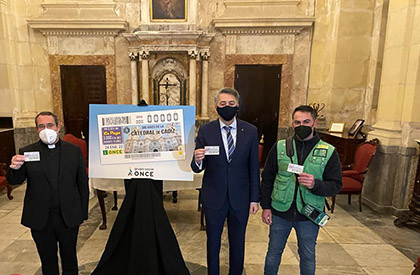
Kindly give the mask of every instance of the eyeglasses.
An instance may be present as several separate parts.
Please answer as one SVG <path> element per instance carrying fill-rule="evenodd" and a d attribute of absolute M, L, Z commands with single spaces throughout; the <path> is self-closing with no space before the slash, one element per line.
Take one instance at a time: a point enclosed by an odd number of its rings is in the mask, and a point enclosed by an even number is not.
<path fill-rule="evenodd" d="M 39 124 L 37 127 L 37 128 L 42 130 L 46 128 L 51 129 L 57 125 L 53 123 L 47 123 L 46 127 L 44 124 Z"/>

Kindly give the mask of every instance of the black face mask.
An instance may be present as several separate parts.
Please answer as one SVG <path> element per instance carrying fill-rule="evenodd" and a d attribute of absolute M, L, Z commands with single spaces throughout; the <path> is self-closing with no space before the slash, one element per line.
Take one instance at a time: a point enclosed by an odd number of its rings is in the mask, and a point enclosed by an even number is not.
<path fill-rule="evenodd" d="M 229 106 L 224 106 L 226 107 L 217 107 L 217 112 L 220 116 L 221 117 L 226 121 L 228 121 L 232 120 L 238 111 L 239 107 L 237 106 L 233 107 Z"/>
<path fill-rule="evenodd" d="M 313 132 L 312 127 L 304 125 L 300 125 L 300 126 L 294 128 L 295 134 L 298 138 L 298 139 L 302 140 L 306 139 L 310 134 L 311 136 L 312 130 Z"/>

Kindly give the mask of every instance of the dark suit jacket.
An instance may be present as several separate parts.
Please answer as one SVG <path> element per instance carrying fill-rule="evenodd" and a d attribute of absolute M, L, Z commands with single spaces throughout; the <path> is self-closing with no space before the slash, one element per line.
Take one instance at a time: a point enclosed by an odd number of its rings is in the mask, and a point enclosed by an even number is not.
<path fill-rule="evenodd" d="M 227 196 L 232 207 L 236 210 L 249 207 L 250 202 L 259 202 L 260 193 L 259 188 L 258 142 L 257 127 L 244 121 L 237 119 L 237 133 L 235 150 L 232 156 L 231 162 L 228 162 L 223 143 L 219 120 L 212 121 L 200 127 L 196 141 L 196 149 L 203 148 L 206 146 L 219 146 L 219 155 L 206 155 L 203 161 L 202 170 L 205 170 L 203 178 L 202 189 L 201 193 L 203 206 L 212 209 L 217 210 L 221 208 Z M 202 171 L 197 166 L 193 157 L 191 165 L 192 170 L 197 173 Z"/>
<path fill-rule="evenodd" d="M 48 149 L 46 145 L 40 141 L 20 149 L 19 154 L 26 152 L 40 152 L 40 161 L 25 162 L 21 168 L 16 170 L 10 168 L 8 172 L 7 178 L 10 184 L 20 184 L 27 180 L 27 184 L 22 217 L 22 224 L 32 229 L 39 230 L 43 229 L 47 224 L 50 209 L 51 197 L 51 191 L 48 170 L 46 161 L 43 157 Z M 64 141 L 61 141 L 60 169 L 58 179 L 58 189 L 61 212 L 66 226 L 70 228 L 80 225 L 88 216 L 88 199 L 89 195 L 88 182 L 84 160 L 80 148 Z"/>

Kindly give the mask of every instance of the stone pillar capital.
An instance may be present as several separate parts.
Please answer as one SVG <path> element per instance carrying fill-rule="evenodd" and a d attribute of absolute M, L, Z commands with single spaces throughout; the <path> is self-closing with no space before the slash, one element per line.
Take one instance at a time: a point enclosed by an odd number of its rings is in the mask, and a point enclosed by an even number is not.
<path fill-rule="evenodd" d="M 210 56 L 210 51 L 208 50 L 202 50 L 201 52 L 200 50 L 200 55 L 202 59 L 202 60 L 207 61 L 209 60 Z"/>
<path fill-rule="evenodd" d="M 147 50 L 141 50 L 140 53 L 139 51 L 140 59 L 145 60 L 149 58 L 150 54 L 151 53 Z"/>
<path fill-rule="evenodd" d="M 138 57 L 139 53 L 135 51 L 130 51 L 129 53 L 129 57 L 131 61 L 137 61 L 138 59 Z"/>
<path fill-rule="evenodd" d="M 198 52 L 197 50 L 190 50 L 189 49 L 188 54 L 190 58 L 191 59 L 195 59 L 197 58 L 199 53 Z"/>

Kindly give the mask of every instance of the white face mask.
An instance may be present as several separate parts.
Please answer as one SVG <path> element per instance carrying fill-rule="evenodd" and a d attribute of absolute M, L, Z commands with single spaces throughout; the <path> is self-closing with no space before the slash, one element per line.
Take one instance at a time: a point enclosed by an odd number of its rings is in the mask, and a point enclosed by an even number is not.
<path fill-rule="evenodd" d="M 39 137 L 42 141 L 44 143 L 48 145 L 54 144 L 57 138 L 57 132 L 51 129 L 45 128 L 39 133 Z"/>

